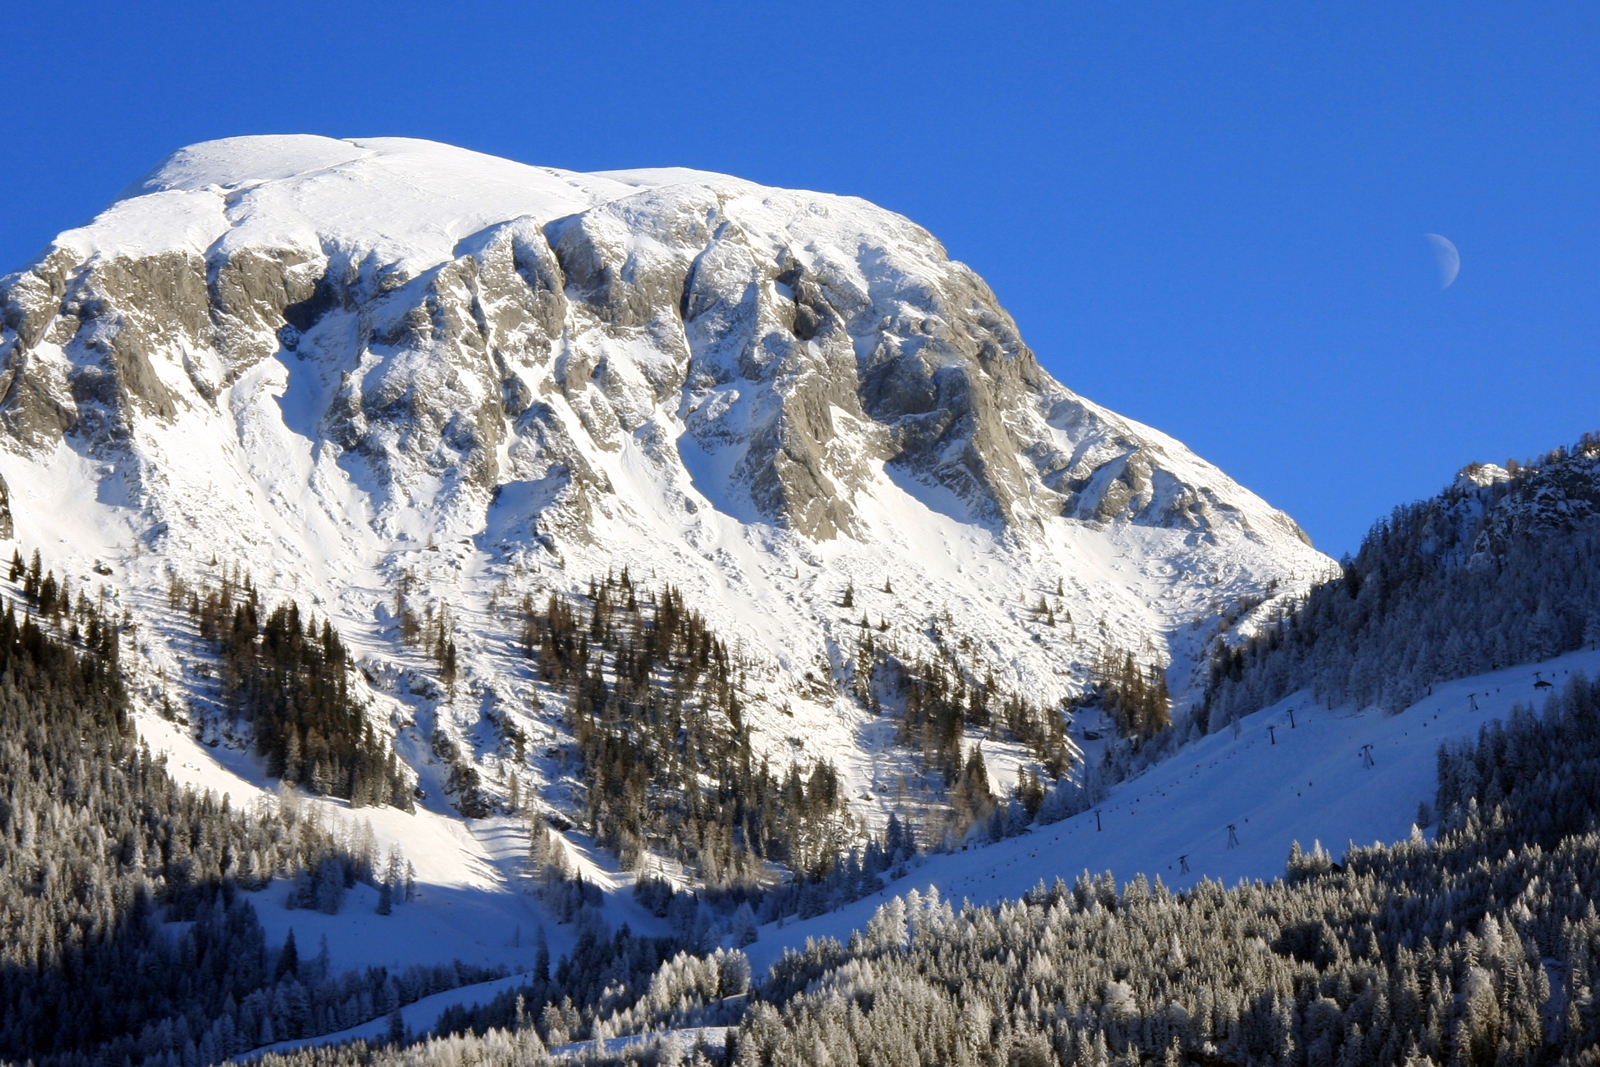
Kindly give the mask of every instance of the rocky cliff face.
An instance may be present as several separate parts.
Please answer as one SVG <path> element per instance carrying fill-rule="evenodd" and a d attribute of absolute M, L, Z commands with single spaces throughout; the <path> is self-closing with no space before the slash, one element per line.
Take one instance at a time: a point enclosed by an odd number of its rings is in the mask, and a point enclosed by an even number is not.
<path fill-rule="evenodd" d="M 666 410 L 703 450 L 739 449 L 730 481 L 764 519 L 818 539 L 850 531 L 866 465 L 889 463 L 955 494 L 974 516 L 1024 535 L 1041 515 L 1214 530 L 1219 523 L 1250 529 L 1249 511 L 1274 532 L 1305 538 L 1283 514 L 1222 497 L 1161 442 L 1070 394 L 1043 371 L 988 287 L 918 226 L 854 200 L 761 188 L 711 174 L 637 174 L 590 192 L 592 208 L 554 219 L 526 213 L 456 239 L 447 259 L 419 271 L 352 244 L 368 234 L 317 234 L 321 248 L 240 239 L 277 201 L 234 165 L 226 142 L 181 152 L 86 233 L 94 238 L 153 201 L 190 194 L 218 203 L 182 207 L 187 217 L 215 208 L 226 227 L 203 247 L 76 247 L 71 235 L 1 289 L 6 334 L 2 419 L 16 445 L 35 453 L 70 435 L 94 449 L 126 443 L 139 419 L 172 421 L 180 410 L 210 409 L 242 373 L 279 353 L 337 370 L 340 385 L 317 420 L 327 441 L 369 460 L 392 495 L 422 472 L 480 491 L 560 465 L 575 486 L 598 485 L 550 400 L 562 400 L 592 447 L 612 451 Z M 349 152 L 346 168 L 419 149 L 382 143 Z M 297 175 L 261 184 L 313 184 Z M 536 443 L 502 457 L 509 441 Z"/>
<path fill-rule="evenodd" d="M 986 284 L 912 222 L 856 199 L 759 187 L 727 176 L 673 170 L 583 175 L 536 169 L 423 142 L 276 137 L 210 142 L 175 153 L 85 228 L 63 234 L 37 262 L 0 282 L 0 424 L 5 430 L 3 469 L 24 534 L 60 542 L 68 520 L 48 513 L 60 485 L 78 485 L 84 515 L 60 552 L 123 558 L 128 574 L 189 571 L 214 557 L 247 562 L 265 583 L 310 596 L 366 638 L 371 657 L 398 656 L 383 606 L 399 573 L 418 575 L 486 630 L 505 595 L 570 586 L 624 563 L 678 583 L 771 674 L 774 708 L 813 704 L 818 723 L 839 720 L 841 695 L 815 681 L 840 672 L 858 620 L 836 608 L 841 586 L 909 588 L 866 607 L 916 643 L 942 611 L 978 670 L 1003 670 L 1015 686 L 1052 698 L 1071 691 L 1095 645 L 1109 641 L 1180 667 L 1200 653 L 1182 628 L 1237 597 L 1299 588 L 1327 566 L 1295 524 L 1174 441 L 1076 397 L 1044 371 Z M 469 674 L 496 701 L 519 708 L 529 695 L 521 667 L 466 634 Z M 1028 612 L 1047 594 L 1072 621 L 1070 634 L 1041 634 Z M 854 728 L 827 726 L 843 746 Z"/>

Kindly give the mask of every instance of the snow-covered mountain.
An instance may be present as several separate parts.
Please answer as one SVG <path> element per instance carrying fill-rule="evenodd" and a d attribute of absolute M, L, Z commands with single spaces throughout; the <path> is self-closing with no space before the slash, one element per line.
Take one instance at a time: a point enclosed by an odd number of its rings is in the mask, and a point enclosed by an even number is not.
<path fill-rule="evenodd" d="M 778 763 L 829 757 L 858 785 L 890 754 L 845 682 L 864 618 L 907 652 L 940 653 L 1003 690 L 1048 703 L 1075 693 L 1103 647 L 1169 666 L 1179 713 L 1194 696 L 1205 651 L 1239 612 L 1303 590 L 1333 568 L 1292 521 L 1171 438 L 1079 398 L 1043 370 L 986 284 L 913 222 L 854 198 L 767 188 L 731 177 L 677 169 L 585 174 L 533 167 L 427 142 L 279 136 L 212 141 L 175 152 L 85 226 L 61 234 L 31 266 L 0 281 L 1 528 L 79 588 L 113 597 L 143 625 L 135 677 L 151 688 L 182 679 L 204 695 L 167 604 L 169 581 L 215 582 L 224 566 L 243 566 L 261 588 L 331 616 L 364 667 L 376 720 L 426 779 L 435 728 L 465 744 L 496 790 L 513 758 L 495 739 L 510 721 L 536 743 L 523 774 L 546 783 L 561 773 L 541 755 L 564 734 L 562 709 L 543 702 L 515 635 L 514 606 L 625 568 L 648 588 L 672 582 L 732 647 L 743 670 L 752 746 Z M 450 607 L 463 682 L 450 694 L 430 684 L 427 654 L 401 644 L 394 604 L 402 583 L 415 599 Z"/>

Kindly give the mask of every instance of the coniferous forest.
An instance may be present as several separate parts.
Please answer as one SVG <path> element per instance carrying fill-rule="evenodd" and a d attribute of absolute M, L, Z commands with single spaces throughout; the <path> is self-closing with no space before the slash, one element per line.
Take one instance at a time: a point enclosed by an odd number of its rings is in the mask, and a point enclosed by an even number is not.
<path fill-rule="evenodd" d="M 1243 646 L 1218 649 L 1207 690 L 1204 723 L 1214 730 L 1304 687 L 1332 707 L 1347 702 L 1399 711 L 1421 698 L 1432 684 L 1546 658 L 1600 642 L 1600 437 L 1586 435 L 1571 448 L 1560 448 L 1526 463 L 1507 462 L 1507 478 L 1485 479 L 1481 465 L 1468 468 L 1457 482 L 1436 497 L 1399 508 L 1372 528 L 1354 557 L 1345 559 L 1341 576 L 1314 589 L 1305 603 Z"/>
<path fill-rule="evenodd" d="M 616 850 L 627 864 L 636 866 L 645 848 L 695 864 L 707 885 L 724 887 L 753 881 L 763 861 L 777 862 L 802 875 L 823 876 L 859 836 L 833 767 L 823 761 L 778 774 L 753 756 L 743 718 L 739 677 L 726 647 L 670 585 L 655 591 L 640 591 L 625 570 L 592 583 L 587 598 L 549 597 L 541 611 L 531 598 L 523 603 L 521 640 L 540 677 L 565 703 L 582 768 L 585 822 L 600 843 Z"/>
<path fill-rule="evenodd" d="M 267 774 L 317 794 L 348 799 L 354 807 L 388 804 L 411 810 L 411 789 L 393 751 L 376 736 L 350 689 L 350 663 L 345 647 L 327 618 L 319 625 L 292 601 L 281 603 L 267 614 L 248 575 L 225 572 L 218 587 L 191 590 L 175 577 L 168 592 L 172 608 L 186 608 L 199 634 L 219 653 L 223 700 L 235 716 L 249 724 L 257 754 L 265 759 Z"/>

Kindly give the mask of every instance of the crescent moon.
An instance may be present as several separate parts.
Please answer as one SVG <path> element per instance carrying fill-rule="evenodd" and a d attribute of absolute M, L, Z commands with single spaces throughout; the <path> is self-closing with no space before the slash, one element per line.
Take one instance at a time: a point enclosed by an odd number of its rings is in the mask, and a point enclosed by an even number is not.
<path fill-rule="evenodd" d="M 1423 235 L 1430 245 L 1435 255 L 1439 272 L 1440 290 L 1447 288 L 1456 280 L 1460 270 L 1460 255 L 1455 245 L 1448 239 L 1436 233 L 1427 233 Z"/>

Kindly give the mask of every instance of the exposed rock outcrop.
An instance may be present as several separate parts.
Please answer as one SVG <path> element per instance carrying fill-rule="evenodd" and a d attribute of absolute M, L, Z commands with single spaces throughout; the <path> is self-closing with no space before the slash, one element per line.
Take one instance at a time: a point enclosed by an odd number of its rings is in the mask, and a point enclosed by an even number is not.
<path fill-rule="evenodd" d="M 792 727 L 792 710 L 842 690 L 865 613 L 909 649 L 958 657 L 973 680 L 1000 673 L 1012 689 L 1052 702 L 1071 692 L 1102 643 L 1165 661 L 1199 662 L 1207 637 L 1194 620 L 1232 601 L 1298 590 L 1329 566 L 1291 521 L 1173 440 L 1074 395 L 1043 368 L 990 288 L 919 226 L 858 199 L 768 188 L 720 175 L 674 170 L 588 175 L 538 169 L 423 142 L 286 137 L 207 142 L 174 154 L 85 228 L 64 233 L 38 261 L 0 281 L 0 461 L 19 528 L 56 533 L 39 509 L 63 483 L 109 537 L 128 537 L 164 576 L 235 560 L 382 641 L 396 640 L 390 591 L 404 580 L 491 630 L 503 623 L 504 598 L 539 595 L 624 565 L 676 586 L 741 648 L 741 669 L 762 672 L 769 730 L 787 753 L 845 726 L 838 716 Z M 460 634 L 463 675 L 512 706 L 524 665 L 486 637 Z M 131 568 L 135 551 L 108 543 L 100 552 Z M 847 582 L 860 588 L 861 609 L 838 608 Z"/>
<path fill-rule="evenodd" d="M 339 381 L 318 417 L 330 442 L 368 462 L 394 506 L 413 504 L 423 481 L 479 501 L 504 481 L 539 481 L 559 469 L 572 490 L 547 495 L 544 507 L 577 509 L 545 521 L 574 528 L 604 483 L 583 453 L 614 451 L 664 411 L 675 413 L 700 450 L 727 455 L 728 491 L 769 521 L 821 540 L 850 532 L 858 520 L 852 498 L 881 463 L 951 494 L 972 518 L 1025 537 L 1042 515 L 1151 524 L 1212 534 L 1219 524 L 1248 531 L 1251 523 L 1210 469 L 1071 394 L 1044 372 L 987 286 L 919 227 L 855 200 L 765 189 L 731 179 L 691 173 L 615 190 L 585 211 L 545 220 L 532 213 L 492 224 L 455 242 L 449 258 L 414 274 L 353 247 L 350 234 L 318 233 L 333 254 L 308 250 L 309 242 L 245 243 L 253 217 L 234 218 L 204 253 L 179 248 L 133 257 L 120 250 L 73 259 L 69 241 L 5 284 L 4 396 L 0 416 L 17 446 L 38 450 L 69 434 L 98 449 L 116 445 L 139 419 L 171 420 L 186 406 L 213 403 L 244 371 L 275 355 L 317 361 Z M 144 198 L 170 195 L 159 169 L 140 189 Z M 1304 539 L 1288 518 L 1258 507 L 1258 517 Z M 549 401 L 558 399 L 584 440 L 578 445 Z"/>

